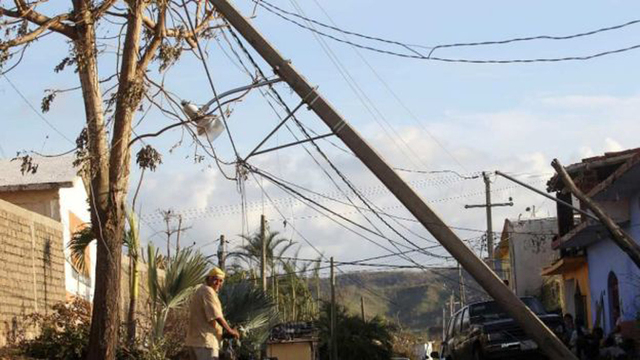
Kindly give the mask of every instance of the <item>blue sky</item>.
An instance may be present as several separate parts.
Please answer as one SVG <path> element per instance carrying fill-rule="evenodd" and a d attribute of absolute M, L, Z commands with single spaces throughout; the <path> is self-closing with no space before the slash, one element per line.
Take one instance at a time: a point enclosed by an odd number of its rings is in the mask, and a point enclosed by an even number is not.
<path fill-rule="evenodd" d="M 454 170 L 464 173 L 497 169 L 515 173 L 542 189 L 551 170 L 548 164 L 555 157 L 567 164 L 602 152 L 637 147 L 640 107 L 638 50 L 582 62 L 493 65 L 452 64 L 392 57 L 325 40 L 327 45 L 365 94 L 356 95 L 313 35 L 259 8 L 254 22 L 263 33 L 394 166 L 424 170 Z M 332 1 L 306 1 L 297 3 L 309 17 L 329 23 L 324 11 L 343 29 L 424 46 L 450 43 L 495 40 L 537 35 L 567 35 L 636 20 L 640 3 L 632 1 L 542 1 L 532 2 L 494 1 L 402 2 Z M 148 142 L 164 152 L 164 163 L 156 173 L 145 175 L 140 202 L 149 225 L 143 229 L 150 240 L 161 242 L 162 236 L 154 232 L 163 226 L 152 216 L 159 209 L 182 211 L 190 228 L 184 238 L 211 252 L 216 248 L 208 245 L 222 233 L 239 245 L 237 235 L 243 231 L 242 218 L 238 213 L 224 214 L 210 207 L 240 204 L 235 184 L 224 179 L 210 160 L 195 165 L 192 160 L 193 150 L 188 141 L 168 152 L 181 139 L 180 129 Z M 263 202 L 272 228 L 301 243 L 301 256 L 316 255 L 292 226 L 326 254 L 346 261 L 384 253 L 325 219 L 313 217 L 315 212 L 288 200 L 288 196 L 267 183 L 263 184 L 272 197 L 284 201 L 283 211 L 289 219 L 287 228 L 251 177 L 247 183 L 247 202 L 259 204 L 248 216 L 248 229 L 255 230 Z M 454 58 L 499 59 L 580 56 L 636 45 L 640 24 L 614 31 L 569 41 L 543 40 L 507 45 L 437 50 L 437 56 Z M 459 233 L 462 238 L 477 238 L 485 227 L 484 211 L 463 209 L 465 203 L 481 203 L 484 199 L 481 180 L 458 180 L 446 174 L 430 175 L 402 174 L 415 183 L 422 194 L 450 224 L 479 230 Z M 0 144 L 6 157 L 22 149 L 53 153 L 68 150 L 71 145 L 47 126 L 11 88 L 6 79 L 0 79 L 0 90 L 5 106 Z M 22 66 L 7 75 L 37 109 L 45 89 L 77 86 L 77 78 L 71 70 L 56 74 L 52 70 L 68 50 L 68 44 L 52 35 L 32 46 Z M 253 164 L 289 180 L 322 193 L 336 190 L 300 148 L 295 148 L 255 158 Z M 276 118 L 257 91 L 235 106 L 229 126 L 241 154 L 246 154 L 276 122 Z M 181 98 L 203 104 L 212 97 L 201 63 L 186 53 L 181 62 L 165 75 L 166 87 Z M 528 216 L 524 209 L 536 205 L 539 216 L 554 215 L 553 205 L 498 178 L 494 185 L 496 202 L 513 196 L 516 206 L 495 210 L 493 227 L 499 229 L 505 217 Z M 42 115 L 70 139 L 74 139 L 84 123 L 82 103 L 77 93 L 60 94 L 49 113 Z M 218 92 L 250 82 L 226 56 L 215 41 L 208 46 L 208 61 Z M 322 147 L 358 187 L 369 190 L 379 185 L 354 158 L 323 142 Z M 135 131 L 140 133 L 157 130 L 172 121 L 152 111 Z M 406 214 L 387 193 L 372 190 L 371 201 L 401 216 Z M 227 138 L 217 139 L 216 149 L 226 160 L 234 157 Z M 320 133 L 327 131 L 319 120 L 304 110 L 302 121 Z M 329 202 L 330 207 L 364 224 L 364 219 L 345 206 Z M 283 84 L 277 87 L 292 107 L 299 101 Z M 100 67 L 105 77 L 114 66 L 113 56 L 107 54 Z M 294 3 L 286 0 L 271 0 L 276 5 L 294 12 Z M 283 131 L 269 145 L 283 144 L 292 138 Z M 250 0 L 235 1 L 246 14 L 253 8 Z M 443 260 L 417 257 L 426 264 L 440 264 Z M 405 225 L 428 238 L 425 231 L 410 223 Z M 386 86 L 402 99 L 401 105 Z M 221 38 L 222 49 L 230 50 Z M 138 171 L 131 178 L 136 183 Z"/>

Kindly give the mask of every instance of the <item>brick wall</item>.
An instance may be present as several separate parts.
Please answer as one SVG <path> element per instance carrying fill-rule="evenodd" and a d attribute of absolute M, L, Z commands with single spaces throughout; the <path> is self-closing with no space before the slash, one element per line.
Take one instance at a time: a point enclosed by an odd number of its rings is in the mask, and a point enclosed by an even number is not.
<path fill-rule="evenodd" d="M 36 312 L 44 314 L 50 312 L 53 305 L 65 300 L 64 263 L 62 229 L 61 223 L 4 201 L 0 199 L 0 347 L 6 345 L 20 328 L 24 316 Z"/>

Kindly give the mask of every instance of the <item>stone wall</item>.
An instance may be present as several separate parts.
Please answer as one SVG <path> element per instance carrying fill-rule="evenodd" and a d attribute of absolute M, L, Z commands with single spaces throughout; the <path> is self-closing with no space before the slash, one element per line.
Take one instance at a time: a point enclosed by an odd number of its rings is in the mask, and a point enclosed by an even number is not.
<path fill-rule="evenodd" d="M 11 341 L 22 327 L 23 316 L 36 312 L 46 314 L 50 312 L 53 305 L 59 302 L 65 301 L 64 262 L 62 225 L 58 222 L 4 201 L 0 199 L 0 347 Z"/>

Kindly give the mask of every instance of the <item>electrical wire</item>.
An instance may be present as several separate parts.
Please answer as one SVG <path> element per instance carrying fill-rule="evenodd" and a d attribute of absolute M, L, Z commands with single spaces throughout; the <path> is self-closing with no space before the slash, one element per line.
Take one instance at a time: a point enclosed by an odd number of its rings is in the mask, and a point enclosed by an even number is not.
<path fill-rule="evenodd" d="M 471 59 L 425 56 L 414 51 L 414 54 L 406 54 L 365 45 L 342 39 L 327 33 L 323 32 L 301 23 L 288 17 L 282 13 L 266 6 L 262 5 L 264 9 L 282 19 L 299 27 L 310 31 L 324 37 L 362 49 L 388 55 L 404 58 L 451 63 L 484 64 L 511 64 L 534 63 L 543 63 L 573 61 L 586 61 L 610 55 L 631 51 L 640 48 L 640 44 L 634 45 L 628 47 L 605 51 L 589 55 L 579 56 L 572 56 L 552 58 L 511 59 L 500 60 L 498 59 Z M 519 41 L 525 41 L 530 38 L 519 38 L 510 40 L 470 43 L 449 44 L 450 47 L 489 45 Z M 635 24 L 640 21 L 635 20 L 625 24 L 610 27 L 614 29 Z M 552 37 L 539 36 L 537 37 L 532 37 L 531 40 L 546 38 L 552 39 Z M 584 34 L 596 33 L 605 31 L 609 28 L 605 28 L 601 31 L 593 31 Z M 587 35 L 580 35 L 566 38 L 573 38 L 581 36 L 588 36 Z M 448 47 L 442 44 L 439 48 Z"/>

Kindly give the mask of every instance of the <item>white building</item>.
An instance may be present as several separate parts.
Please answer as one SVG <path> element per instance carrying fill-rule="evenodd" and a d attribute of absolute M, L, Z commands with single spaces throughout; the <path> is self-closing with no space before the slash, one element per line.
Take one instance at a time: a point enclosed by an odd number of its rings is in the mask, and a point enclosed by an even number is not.
<path fill-rule="evenodd" d="M 541 273 L 543 269 L 551 264 L 557 257 L 557 251 L 553 250 L 551 245 L 557 233 L 557 218 L 530 218 L 528 219 L 505 219 L 501 240 L 495 252 L 498 272 L 503 279 L 507 281 L 512 290 L 519 296 L 540 296 L 544 298 L 544 288 L 549 279 L 542 277 Z"/>
<path fill-rule="evenodd" d="M 68 299 L 78 296 L 91 301 L 95 282 L 95 269 L 96 249 L 95 240 L 91 245 L 86 255 L 88 271 L 84 274 L 78 271 L 71 259 L 69 250 L 67 246 L 74 232 L 90 223 L 90 217 L 87 193 L 82 178 L 77 175 L 77 169 L 72 166 L 74 155 L 49 158 L 34 157 L 33 162 L 37 167 L 37 171 L 33 173 L 28 172 L 21 174 L 21 160 L 14 160 L 4 159 L 0 160 L 0 199 L 7 201 L 32 211 L 51 218 L 62 223 L 64 228 L 65 284 Z"/>

